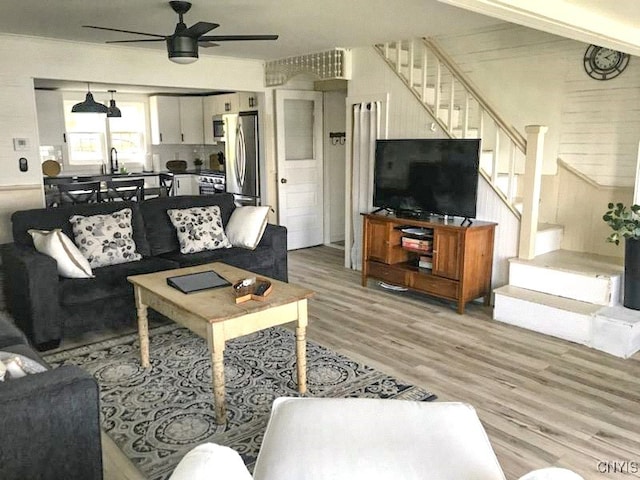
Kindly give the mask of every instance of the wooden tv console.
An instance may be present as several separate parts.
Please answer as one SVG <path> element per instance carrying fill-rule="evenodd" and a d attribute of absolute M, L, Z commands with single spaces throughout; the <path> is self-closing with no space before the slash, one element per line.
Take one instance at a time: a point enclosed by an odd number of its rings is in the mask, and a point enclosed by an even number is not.
<path fill-rule="evenodd" d="M 433 217 L 428 220 L 401 218 L 392 215 L 374 214 L 364 214 L 362 284 L 366 288 L 368 278 L 374 278 L 384 282 L 457 302 L 457 311 L 462 315 L 467 302 L 482 296 L 487 306 L 490 300 L 495 223 L 475 220 L 470 224 L 461 225 L 462 218 L 446 219 Z"/>

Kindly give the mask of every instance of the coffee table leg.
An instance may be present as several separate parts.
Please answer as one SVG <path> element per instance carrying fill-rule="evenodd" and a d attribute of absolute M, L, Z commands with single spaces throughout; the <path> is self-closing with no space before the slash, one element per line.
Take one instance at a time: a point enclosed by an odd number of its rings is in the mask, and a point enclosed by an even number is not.
<path fill-rule="evenodd" d="M 216 421 L 219 425 L 226 423 L 225 386 L 224 363 L 224 354 L 225 344 L 224 331 L 222 327 L 210 324 L 208 326 L 208 342 L 212 360 L 212 376 L 214 399 L 215 405 Z"/>
<path fill-rule="evenodd" d="M 149 351 L 149 336 L 148 327 L 147 306 L 140 300 L 140 291 L 138 286 L 135 286 L 134 290 L 137 313 L 138 327 L 139 338 L 140 344 L 141 364 L 143 368 L 150 368 Z"/>
<path fill-rule="evenodd" d="M 298 318 L 296 328 L 296 341 L 297 371 L 298 391 L 302 394 L 306 393 L 307 388 L 306 381 L 306 327 L 308 323 L 307 304 L 307 299 L 298 301 Z"/>

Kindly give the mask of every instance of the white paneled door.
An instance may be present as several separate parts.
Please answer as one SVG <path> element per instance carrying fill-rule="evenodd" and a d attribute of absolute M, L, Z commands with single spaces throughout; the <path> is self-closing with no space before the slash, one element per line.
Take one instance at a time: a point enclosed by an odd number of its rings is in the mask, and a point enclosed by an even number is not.
<path fill-rule="evenodd" d="M 322 93 L 311 91 L 279 90 L 276 93 L 276 120 L 279 223 L 288 228 L 288 247 L 291 250 L 323 244 L 323 203 L 322 108 Z"/>

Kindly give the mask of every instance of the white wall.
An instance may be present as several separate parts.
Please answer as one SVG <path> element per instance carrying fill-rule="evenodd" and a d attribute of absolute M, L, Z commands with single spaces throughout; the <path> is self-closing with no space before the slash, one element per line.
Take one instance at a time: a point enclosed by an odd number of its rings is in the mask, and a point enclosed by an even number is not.
<path fill-rule="evenodd" d="M 325 238 L 329 237 L 329 242 L 336 242 L 343 241 L 345 237 L 344 225 L 345 197 L 345 141 L 334 144 L 329 137 L 329 132 L 346 132 L 345 104 L 346 98 L 346 91 L 325 91 L 323 99 L 324 123 L 323 153 L 325 180 L 325 205 L 328 206 L 329 213 L 328 232 L 325 232 Z"/>
<path fill-rule="evenodd" d="M 369 95 L 373 97 L 380 97 L 389 94 L 388 111 L 388 138 L 443 138 L 447 136 L 438 128 L 431 132 L 432 119 L 423 107 L 385 63 L 372 47 L 352 49 L 352 57 L 353 79 L 349 82 L 348 97 L 365 98 Z M 481 179 L 479 185 L 477 219 L 498 222 L 494 247 L 493 286 L 506 285 L 508 278 L 508 258 L 515 256 L 517 252 L 519 223 L 512 213 L 502 202 L 487 183 Z M 348 132 L 351 126 L 347 126 Z"/>
<path fill-rule="evenodd" d="M 640 65 L 635 58 L 631 59 L 629 66 L 619 77 L 608 81 L 598 81 L 589 77 L 584 70 L 583 59 L 587 44 L 512 24 L 477 30 L 463 34 L 438 37 L 438 42 L 506 120 L 522 132 L 527 124 L 547 125 L 549 129 L 545 139 L 545 151 L 544 174 L 556 174 L 556 158 L 560 158 L 601 185 L 616 186 L 631 186 L 635 175 L 637 147 L 640 136 L 640 108 L 634 107 L 640 103 Z"/>
<path fill-rule="evenodd" d="M 14 186 L 16 196 L 25 200 L 20 204 L 21 208 L 35 208 L 43 205 L 42 186 L 42 175 L 39 165 L 36 112 L 33 79 L 40 78 L 134 85 L 146 85 L 162 87 L 171 86 L 190 88 L 256 91 L 263 91 L 263 62 L 222 57 L 201 56 L 198 62 L 190 65 L 178 65 L 169 61 L 165 51 L 106 45 L 80 43 L 10 35 L 0 35 L 0 61 L 4 73 L 0 74 L 0 103 L 4 106 L 0 115 L 0 184 L 3 196 L 10 195 Z M 0 207 L 0 242 L 11 241 L 9 215 L 15 208 L 15 202 L 1 202 Z M 31 146 L 28 151 L 18 152 L 13 151 L 13 138 L 27 138 Z M 21 155 L 27 157 L 31 164 L 28 172 L 19 172 L 18 159 Z"/>

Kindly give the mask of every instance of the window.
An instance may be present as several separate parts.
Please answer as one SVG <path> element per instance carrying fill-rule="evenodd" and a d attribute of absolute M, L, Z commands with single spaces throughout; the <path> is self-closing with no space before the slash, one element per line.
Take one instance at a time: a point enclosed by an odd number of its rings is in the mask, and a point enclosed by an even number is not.
<path fill-rule="evenodd" d="M 108 163 L 108 153 L 111 148 L 116 148 L 119 159 L 128 163 L 144 163 L 146 148 L 145 136 L 146 126 L 145 106 L 143 102 L 117 102 L 122 114 L 121 118 L 108 118 L 103 114 L 72 113 L 71 109 L 79 100 L 64 100 L 65 122 L 69 152 L 69 164 L 74 165 L 96 165 Z"/>
<path fill-rule="evenodd" d="M 122 113 L 121 118 L 108 118 L 108 127 L 110 134 L 110 142 L 111 146 L 117 149 L 119 158 L 127 162 L 144 163 L 146 150 L 145 141 L 145 109 L 143 103 L 135 102 L 118 102 L 118 107 Z"/>

